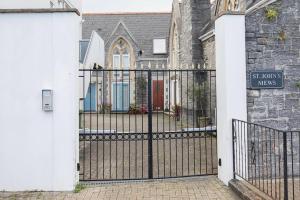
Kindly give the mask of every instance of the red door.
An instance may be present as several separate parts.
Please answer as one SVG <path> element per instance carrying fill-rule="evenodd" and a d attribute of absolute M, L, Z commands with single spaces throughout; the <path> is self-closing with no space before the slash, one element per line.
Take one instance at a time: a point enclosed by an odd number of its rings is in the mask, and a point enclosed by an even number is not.
<path fill-rule="evenodd" d="M 163 111 L 164 109 L 164 84 L 163 80 L 153 80 L 152 90 L 153 96 L 153 110 L 156 111 Z"/>

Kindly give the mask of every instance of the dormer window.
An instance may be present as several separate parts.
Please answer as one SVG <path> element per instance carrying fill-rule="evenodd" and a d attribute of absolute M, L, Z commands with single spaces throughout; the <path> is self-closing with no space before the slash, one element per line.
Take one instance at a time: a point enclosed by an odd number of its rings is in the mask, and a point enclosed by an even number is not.
<path fill-rule="evenodd" d="M 167 53 L 166 44 L 166 39 L 154 39 L 153 42 L 153 54 L 165 54 Z"/>

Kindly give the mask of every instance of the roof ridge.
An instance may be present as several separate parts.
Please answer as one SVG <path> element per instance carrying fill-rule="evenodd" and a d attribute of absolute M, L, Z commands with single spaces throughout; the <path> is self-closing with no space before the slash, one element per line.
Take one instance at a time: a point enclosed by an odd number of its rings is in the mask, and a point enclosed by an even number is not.
<path fill-rule="evenodd" d="M 83 15 L 140 15 L 155 14 L 171 14 L 171 12 L 167 12 L 167 11 L 165 12 L 97 12 L 83 13 Z"/>

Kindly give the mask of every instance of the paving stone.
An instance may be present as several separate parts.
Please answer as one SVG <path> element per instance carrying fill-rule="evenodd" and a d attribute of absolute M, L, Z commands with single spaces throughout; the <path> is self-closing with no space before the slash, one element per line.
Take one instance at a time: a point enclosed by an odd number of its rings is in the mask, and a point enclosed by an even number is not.
<path fill-rule="evenodd" d="M 59 200 L 63 199 L 66 200 L 73 199 L 82 200 L 107 199 L 116 200 L 135 199 L 154 200 L 162 199 L 160 200 L 171 199 L 177 200 L 182 199 L 186 200 L 188 199 L 192 200 L 196 199 L 211 200 L 219 200 L 223 199 L 238 200 L 239 198 L 229 189 L 218 180 L 216 176 L 209 176 L 207 177 L 200 177 L 176 179 L 170 179 L 139 182 L 135 183 L 131 182 L 122 183 L 105 185 L 89 186 L 79 193 L 61 192 L 21 192 L 17 193 L 5 192 L 0 192 L 0 199 L 27 199 L 31 200 L 36 199 L 48 199 L 50 200 L 55 199 Z"/>

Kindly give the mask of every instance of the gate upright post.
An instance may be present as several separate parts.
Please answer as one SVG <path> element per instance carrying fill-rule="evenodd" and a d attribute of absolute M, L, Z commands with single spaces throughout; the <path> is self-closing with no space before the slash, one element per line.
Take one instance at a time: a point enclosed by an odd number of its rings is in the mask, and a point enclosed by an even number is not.
<path fill-rule="evenodd" d="M 284 172 L 284 200 L 288 200 L 288 166 L 287 161 L 288 163 L 287 154 L 287 132 L 283 132 L 283 158 L 284 162 L 283 164 L 284 170 L 283 168 Z"/>
<path fill-rule="evenodd" d="M 218 131 L 217 144 L 218 158 L 221 159 L 221 166 L 218 167 L 218 178 L 227 186 L 229 182 L 234 177 L 233 166 L 232 125 L 232 119 L 238 119 L 243 121 L 247 121 L 247 82 L 246 65 L 245 20 L 245 16 L 243 12 L 226 12 L 226 14 L 222 14 L 215 20 L 215 33 L 216 55 L 216 81 L 217 103 L 217 133 Z M 243 150 L 247 146 L 243 145 Z"/>
<path fill-rule="evenodd" d="M 151 70 L 148 70 L 148 177 L 149 179 L 153 179 L 153 152 L 152 141 L 153 137 L 152 132 L 152 74 Z"/>
<path fill-rule="evenodd" d="M 236 120 L 232 119 L 232 145 L 233 153 L 232 151 L 233 155 L 233 179 L 236 179 L 236 173 L 235 158 L 236 160 L 235 153 L 235 142 L 236 138 L 235 129 L 235 121 Z"/>

